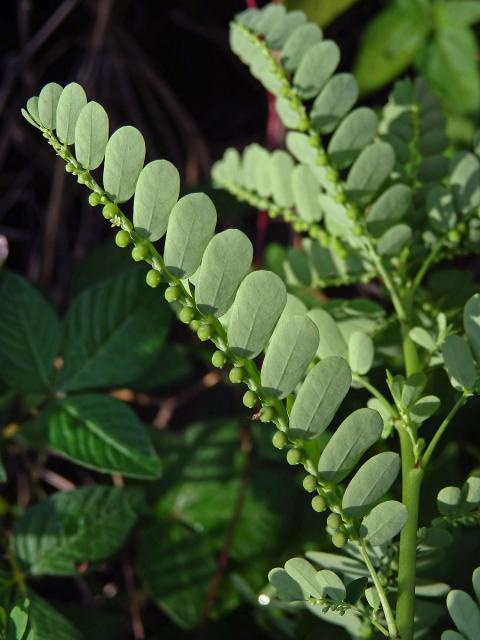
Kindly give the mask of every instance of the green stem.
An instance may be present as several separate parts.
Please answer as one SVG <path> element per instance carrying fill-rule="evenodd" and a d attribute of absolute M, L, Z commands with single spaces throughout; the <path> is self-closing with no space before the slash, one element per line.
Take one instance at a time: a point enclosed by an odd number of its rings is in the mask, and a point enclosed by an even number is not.
<path fill-rule="evenodd" d="M 422 370 L 421 365 L 416 345 L 409 336 L 410 327 L 406 324 L 402 324 L 401 330 L 402 332 L 402 343 L 405 365 L 405 369 L 407 377 Z"/>
<path fill-rule="evenodd" d="M 411 440 L 404 427 L 400 425 L 400 435 L 402 466 L 402 500 L 408 511 L 408 520 L 401 533 L 400 542 L 398 586 L 398 595 L 396 612 L 398 629 L 402 640 L 413 640 L 413 634 L 415 607 L 416 555 L 420 493 L 423 476 L 423 470 L 415 465 L 414 454 Z"/>
<path fill-rule="evenodd" d="M 357 374 L 353 374 L 353 380 L 360 384 L 374 396 L 385 408 L 392 417 L 393 418 L 399 418 L 398 413 L 396 409 L 378 389 L 366 378 Z"/>
<path fill-rule="evenodd" d="M 365 239 L 368 252 L 377 270 L 378 274 L 382 279 L 390 295 L 394 308 L 399 319 L 402 323 L 407 321 L 407 314 L 390 274 L 384 265 L 381 258 L 377 253 L 370 238 L 366 237 Z"/>
<path fill-rule="evenodd" d="M 359 544 L 359 549 L 365 564 L 368 569 L 380 600 L 385 617 L 388 629 L 389 637 L 393 639 L 398 639 L 398 633 L 393 612 L 384 589 L 381 583 L 377 573 L 368 555 L 365 544 L 362 540 Z"/>
<path fill-rule="evenodd" d="M 435 243 L 429 253 L 418 272 L 413 282 L 412 288 L 415 289 L 420 285 L 428 270 L 435 260 L 442 248 L 444 243 L 444 238 L 442 238 L 437 242 Z"/>
<path fill-rule="evenodd" d="M 422 460 L 422 465 L 424 469 L 429 461 L 439 441 L 453 418 L 462 406 L 465 404 L 467 397 L 464 392 L 458 399 L 448 414 L 437 429 L 424 454 Z"/>

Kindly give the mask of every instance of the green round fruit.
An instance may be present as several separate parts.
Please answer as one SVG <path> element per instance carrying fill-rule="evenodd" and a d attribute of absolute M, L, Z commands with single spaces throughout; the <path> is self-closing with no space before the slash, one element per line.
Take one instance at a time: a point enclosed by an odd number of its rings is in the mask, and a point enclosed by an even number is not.
<path fill-rule="evenodd" d="M 243 397 L 243 403 L 247 408 L 252 409 L 254 408 L 256 404 L 258 399 L 257 396 L 254 391 L 251 390 L 247 390 L 249 391 L 246 391 Z"/>
<path fill-rule="evenodd" d="M 347 541 L 347 537 L 344 533 L 340 532 L 336 532 L 332 537 L 332 542 L 335 547 L 340 548 L 344 547 L 346 545 Z"/>
<path fill-rule="evenodd" d="M 260 421 L 263 423 L 267 423 L 271 422 L 274 418 L 275 414 L 273 409 L 272 408 L 272 407 L 267 406 L 262 408 L 260 415 Z"/>
<path fill-rule="evenodd" d="M 105 219 L 109 220 L 113 218 L 114 216 L 118 214 L 118 206 L 112 203 L 109 203 L 104 206 L 102 210 L 102 213 Z"/>
<path fill-rule="evenodd" d="M 330 528 L 334 530 L 338 529 L 341 525 L 342 524 L 342 520 L 338 513 L 332 513 L 328 516 L 327 521 L 327 526 Z"/>
<path fill-rule="evenodd" d="M 278 431 L 273 435 L 272 439 L 272 443 L 275 448 L 280 450 L 284 449 L 287 444 L 288 444 L 288 439 L 284 432 Z"/>
<path fill-rule="evenodd" d="M 153 288 L 155 288 L 159 285 L 161 281 L 161 277 L 160 273 L 156 270 L 155 269 L 151 269 L 147 272 L 146 277 L 146 281 L 147 285 Z"/>
<path fill-rule="evenodd" d="M 312 475 L 308 475 L 304 478 L 303 482 L 303 486 L 306 491 L 311 493 L 312 492 L 317 488 L 318 484 L 317 478 Z"/>
<path fill-rule="evenodd" d="M 196 333 L 200 327 L 201 325 L 199 320 L 195 319 L 189 323 L 189 325 L 190 329 Z"/>
<path fill-rule="evenodd" d="M 293 448 L 288 451 L 286 458 L 289 465 L 297 465 L 301 463 L 303 456 L 301 449 Z"/>
<path fill-rule="evenodd" d="M 134 261 L 139 262 L 143 260 L 147 257 L 148 253 L 148 252 L 147 248 L 143 245 L 138 245 L 133 248 L 131 254 Z"/>
<path fill-rule="evenodd" d="M 319 513 L 323 512 L 327 507 L 327 504 L 325 500 L 322 496 L 318 495 L 312 499 L 311 504 L 313 510 Z"/>
<path fill-rule="evenodd" d="M 193 308 L 189 307 L 183 307 L 180 312 L 178 316 L 179 320 L 182 322 L 186 324 L 190 324 L 190 322 L 194 319 L 195 315 Z"/>
<path fill-rule="evenodd" d="M 65 167 L 66 172 L 69 173 L 73 173 L 74 169 L 75 171 L 75 166 L 71 163 L 67 163 Z"/>
<path fill-rule="evenodd" d="M 198 338 L 203 342 L 207 341 L 212 335 L 213 331 L 212 332 L 212 327 L 208 325 L 201 325 L 198 329 L 197 334 Z"/>
<path fill-rule="evenodd" d="M 165 291 L 164 296 L 167 302 L 173 303 L 179 299 L 181 292 L 181 288 L 175 285 L 173 286 L 169 286 Z"/>
<path fill-rule="evenodd" d="M 225 365 L 226 359 L 225 354 L 221 351 L 218 350 L 213 353 L 211 361 L 213 366 L 220 369 Z"/>
<path fill-rule="evenodd" d="M 129 246 L 131 239 L 129 233 L 125 230 L 121 230 L 119 231 L 118 231 L 115 237 L 115 242 L 117 246 L 121 248 L 125 248 Z"/>
<path fill-rule="evenodd" d="M 93 207 L 99 205 L 101 202 L 101 197 L 98 193 L 94 192 L 93 192 L 89 195 L 88 200 L 89 204 Z"/>
<path fill-rule="evenodd" d="M 229 374 L 229 378 L 231 382 L 235 384 L 239 383 L 243 380 L 244 376 L 244 369 L 241 367 L 234 367 L 230 370 Z"/>
<path fill-rule="evenodd" d="M 79 174 L 77 177 L 77 180 L 79 184 L 85 184 L 86 180 L 85 176 L 83 174 Z"/>
<path fill-rule="evenodd" d="M 453 229 L 449 231 L 447 236 L 449 241 L 454 244 L 458 244 L 459 243 L 461 239 L 461 235 L 460 234 L 456 229 Z"/>

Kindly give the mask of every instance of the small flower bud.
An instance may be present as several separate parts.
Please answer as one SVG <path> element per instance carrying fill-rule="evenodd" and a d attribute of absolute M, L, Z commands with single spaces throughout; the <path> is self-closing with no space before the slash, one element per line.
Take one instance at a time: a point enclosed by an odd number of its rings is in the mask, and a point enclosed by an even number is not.
<path fill-rule="evenodd" d="M 341 525 L 342 524 L 342 520 L 338 513 L 332 513 L 328 516 L 327 521 L 327 526 L 330 528 L 334 530 L 338 529 Z"/>
<path fill-rule="evenodd" d="M 221 351 L 218 350 L 213 353 L 211 361 L 213 366 L 214 366 L 221 369 L 225 365 L 226 359 L 225 354 Z"/>
<path fill-rule="evenodd" d="M 318 495 L 312 499 L 311 504 L 313 510 L 319 513 L 323 512 L 327 507 L 327 504 L 325 500 L 322 496 Z"/>
<path fill-rule="evenodd" d="M 173 286 L 169 286 L 165 291 L 164 296 L 167 302 L 173 303 L 179 299 L 181 292 L 181 288 L 175 285 Z"/>
<path fill-rule="evenodd" d="M 190 324 L 190 322 L 194 319 L 195 315 L 194 309 L 190 307 L 183 307 L 178 315 L 179 320 L 185 324 Z"/>
<path fill-rule="evenodd" d="M 89 204 L 93 207 L 99 205 L 101 201 L 100 198 L 102 197 L 97 192 L 93 192 L 89 195 L 88 200 Z"/>
<path fill-rule="evenodd" d="M 317 478 L 312 475 L 308 475 L 304 478 L 303 482 L 303 486 L 306 491 L 311 493 L 312 492 L 317 488 L 318 484 Z"/>
<path fill-rule="evenodd" d="M 230 370 L 229 374 L 229 378 L 231 382 L 235 384 L 239 383 L 243 380 L 244 376 L 244 369 L 241 367 L 234 367 Z"/>
<path fill-rule="evenodd" d="M 119 231 L 118 231 L 115 237 L 115 242 L 117 246 L 121 248 L 125 248 L 129 246 L 131 239 L 129 233 L 125 230 L 121 230 Z"/>
<path fill-rule="evenodd" d="M 250 390 L 246 391 L 243 397 L 243 404 L 248 408 L 252 409 L 254 408 L 256 404 L 258 399 L 257 396 L 254 391 Z"/>
<path fill-rule="evenodd" d="M 147 285 L 153 288 L 155 288 L 159 285 L 161 281 L 161 277 L 159 272 L 158 271 L 154 269 L 150 269 L 147 273 L 146 277 L 146 281 Z"/>
<path fill-rule="evenodd" d="M 272 443 L 275 448 L 280 450 L 284 449 L 287 444 L 288 444 L 288 439 L 284 432 L 278 431 L 277 431 L 272 438 Z"/>
<path fill-rule="evenodd" d="M 344 547 L 345 546 L 347 542 L 347 538 L 345 534 L 341 532 L 336 532 L 332 537 L 332 542 L 335 547 L 340 548 Z"/>
<path fill-rule="evenodd" d="M 286 458 L 289 465 L 297 465 L 301 463 L 303 456 L 301 449 L 293 448 L 288 451 Z"/>

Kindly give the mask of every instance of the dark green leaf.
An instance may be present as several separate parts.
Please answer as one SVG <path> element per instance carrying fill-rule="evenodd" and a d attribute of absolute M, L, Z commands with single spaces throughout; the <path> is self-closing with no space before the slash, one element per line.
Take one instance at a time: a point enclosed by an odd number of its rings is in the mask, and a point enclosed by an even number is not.
<path fill-rule="evenodd" d="M 30 605 L 29 609 L 30 623 L 33 634 L 33 639 L 29 637 L 25 640 L 52 640 L 52 630 L 54 630 L 55 640 L 84 640 L 83 636 L 79 632 L 68 619 L 61 614 L 47 602 L 31 591 L 29 591 L 29 595 Z"/>
<path fill-rule="evenodd" d="M 469 299 L 465 305 L 463 317 L 464 328 L 471 346 L 475 355 L 477 361 L 480 362 L 480 294 L 475 294 Z"/>
<path fill-rule="evenodd" d="M 59 321 L 53 309 L 35 288 L 24 279 L 10 272 L 2 274 L 0 285 L 0 298 L 2 302 L 0 306 L 0 369 L 2 378 L 14 389 L 31 392 L 43 392 L 51 388 L 55 371 L 53 365 L 59 350 L 61 333 Z"/>

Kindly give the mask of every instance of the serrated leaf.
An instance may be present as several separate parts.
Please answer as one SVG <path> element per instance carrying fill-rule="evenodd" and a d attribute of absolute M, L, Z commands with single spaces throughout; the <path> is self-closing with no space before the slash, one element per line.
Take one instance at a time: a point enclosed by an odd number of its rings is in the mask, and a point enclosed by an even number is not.
<path fill-rule="evenodd" d="M 323 36 L 322 31 L 316 24 L 310 23 L 297 28 L 288 38 L 281 52 L 280 59 L 281 63 L 288 71 L 292 72 L 296 70 L 304 57 L 310 49 L 321 41 Z"/>
<path fill-rule="evenodd" d="M 355 73 L 362 92 L 368 92 L 376 90 L 392 80 L 407 68 L 422 45 L 430 28 L 430 21 L 429 14 L 421 8 L 421 3 L 408 2 L 404 4 L 396 3 L 389 5 L 370 22 L 364 34 L 362 45 L 355 64 Z"/>
<path fill-rule="evenodd" d="M 69 620 L 48 603 L 29 589 L 28 594 L 30 602 L 29 610 L 30 624 L 33 634 L 33 638 L 28 637 L 26 640 L 51 640 L 53 628 L 55 635 L 55 640 L 84 640 L 83 636 Z"/>
<path fill-rule="evenodd" d="M 293 84 L 300 96 L 305 99 L 313 98 L 317 95 L 337 68 L 340 60 L 340 51 L 337 45 L 333 41 L 325 40 L 314 45 L 308 50 L 308 54 L 303 57 L 297 70 L 293 78 Z"/>
<path fill-rule="evenodd" d="M 332 77 L 327 83 L 315 100 L 310 111 L 310 118 L 314 127 L 322 133 L 331 133 L 335 128 L 343 117 L 347 114 L 354 105 L 358 97 L 358 86 L 354 77 L 348 73 L 341 73 Z"/>
<path fill-rule="evenodd" d="M 390 174 L 394 166 L 395 160 L 395 156 L 392 148 L 388 143 L 377 141 L 365 148 L 358 157 L 349 172 L 346 183 L 346 188 L 351 198 L 363 203 L 367 203 L 371 200 Z"/>
<path fill-rule="evenodd" d="M 78 117 L 75 128 L 75 154 L 78 161 L 84 169 L 93 170 L 99 167 L 104 158 L 109 135 L 109 123 L 108 116 L 104 108 L 97 102 L 91 101 L 82 109 Z"/>
<path fill-rule="evenodd" d="M 376 134 L 378 125 L 378 119 L 374 111 L 365 107 L 361 107 L 351 112 L 341 123 L 333 135 L 328 146 L 328 153 L 332 163 L 340 168 L 349 166 L 357 157 L 360 153 L 374 138 Z"/>
<path fill-rule="evenodd" d="M 129 200 L 134 193 L 137 181 L 143 166 L 145 158 L 145 141 L 140 131 L 133 126 L 125 126 L 116 130 L 110 138 L 106 146 L 103 179 L 104 188 L 114 201 L 121 203 Z"/>
<path fill-rule="evenodd" d="M 394 538 L 402 529 L 405 525 L 408 519 L 408 511 L 405 505 L 397 501 L 391 500 L 382 503 L 373 508 L 369 515 L 364 518 L 361 523 L 360 532 L 361 537 L 366 538 L 371 545 L 378 546 L 385 544 Z"/>
<path fill-rule="evenodd" d="M 166 160 L 155 160 L 144 166 L 139 176 L 135 191 L 133 217 L 133 222 L 136 229 L 140 234 L 152 242 L 161 238 L 166 232 L 169 216 L 178 199 L 180 188 L 180 179 L 179 174 L 175 166 Z"/>
<path fill-rule="evenodd" d="M 90 394 L 72 396 L 51 402 L 31 427 L 35 433 L 37 429 L 45 439 L 49 448 L 71 460 L 90 468 L 106 473 L 118 472 L 126 476 L 149 479 L 158 477 L 161 469 L 159 461 L 146 430 L 129 407 L 113 397 Z"/>
<path fill-rule="evenodd" d="M 58 102 L 63 89 L 59 84 L 51 82 L 44 86 L 40 92 L 38 100 L 38 111 L 41 124 L 47 129 L 54 130 L 56 126 L 56 114 Z"/>
<path fill-rule="evenodd" d="M 480 636 L 480 609 L 470 595 L 462 591 L 456 590 L 452 590 L 447 597 L 447 607 L 451 617 L 459 631 L 465 635 L 468 640 L 477 640 Z"/>
<path fill-rule="evenodd" d="M 289 560 L 285 563 L 285 569 L 289 576 L 294 579 L 305 593 L 315 598 L 323 598 L 323 592 L 321 586 L 317 580 L 317 572 L 313 565 L 303 558 L 296 557 Z"/>
<path fill-rule="evenodd" d="M 344 601 L 346 596 L 346 589 L 344 584 L 340 577 L 332 571 L 325 568 L 324 570 L 318 571 L 316 575 L 316 580 L 322 591 L 324 597 L 330 598 L 335 601 Z"/>
<path fill-rule="evenodd" d="M 0 308 L 0 366 L 2 378 L 14 389 L 29 392 L 44 392 L 52 388 L 55 371 L 53 365 L 59 350 L 61 334 L 60 324 L 54 310 L 35 288 L 21 277 L 6 271 L 0 280 L 0 297 L 2 301 Z"/>
<path fill-rule="evenodd" d="M 469 345 L 461 336 L 452 335 L 447 337 L 442 347 L 442 355 L 444 360 L 444 364 L 452 385 L 456 388 L 463 389 L 468 389 L 473 388 L 477 376 L 475 364 Z"/>
<path fill-rule="evenodd" d="M 196 280 L 195 297 L 198 308 L 204 314 L 219 317 L 226 313 L 232 304 L 238 287 L 250 269 L 253 256 L 253 247 L 247 236 L 237 229 L 229 229 L 214 236 L 206 248 Z"/>
<path fill-rule="evenodd" d="M 87 103 L 87 98 L 84 89 L 78 84 L 74 82 L 67 85 L 63 90 L 58 101 L 56 113 L 56 124 L 57 136 L 61 142 L 68 145 L 73 144 L 75 140 L 75 128 L 80 113 Z"/>
<path fill-rule="evenodd" d="M 324 481 L 338 483 L 346 477 L 357 463 L 368 448 L 374 444 L 380 437 L 383 429 L 383 421 L 379 413 L 371 409 L 363 408 L 355 411 L 344 420 L 330 439 L 321 455 L 318 468 L 319 475 Z"/>
<path fill-rule="evenodd" d="M 69 391 L 90 388 L 121 386 L 133 381 L 155 362 L 169 328 L 171 315 L 168 306 L 158 292 L 145 285 L 143 271 L 133 270 L 89 288 L 73 300 L 64 319 L 64 340 L 63 353 L 64 363 L 56 386 L 60 389 Z"/>
<path fill-rule="evenodd" d="M 291 188 L 293 193 L 293 197 L 296 208 L 300 217 L 309 222 L 320 220 L 322 213 L 318 199 L 320 192 L 320 186 L 314 175 L 309 167 L 305 165 L 297 165 L 291 175 Z"/>
<path fill-rule="evenodd" d="M 361 517 L 367 514 L 377 502 L 390 488 L 398 475 L 400 468 L 400 458 L 398 454 L 393 452 L 383 452 L 371 458 L 362 465 L 348 485 L 343 496 L 342 507 L 346 514 L 352 517 Z"/>
<path fill-rule="evenodd" d="M 24 569 L 31 575 L 78 575 L 77 564 L 84 562 L 97 562 L 110 556 L 122 546 L 143 507 L 142 492 L 136 489 L 98 486 L 80 488 L 72 491 L 55 493 L 46 500 L 29 508 L 16 522 L 14 530 L 13 541 L 14 550 Z"/>
<path fill-rule="evenodd" d="M 377 237 L 383 234 L 396 223 L 404 217 L 411 207 L 412 199 L 412 193 L 411 188 L 405 185 L 398 184 L 390 187 L 373 203 L 369 211 L 367 219 L 367 228 L 371 234 Z"/>
<path fill-rule="evenodd" d="M 267 271 L 260 270 L 249 274 L 243 281 L 238 289 L 232 309 L 227 332 L 229 345 L 233 352 L 242 357 L 254 358 L 263 350 L 286 304 L 286 291 L 284 283 L 277 275 Z"/>
<path fill-rule="evenodd" d="M 318 357 L 322 359 L 331 356 L 347 356 L 347 345 L 336 322 L 328 312 L 322 309 L 313 309 L 307 314 L 316 325 L 320 336 L 320 340 L 317 352 Z"/>
<path fill-rule="evenodd" d="M 276 594 L 279 599 L 286 602 L 292 602 L 305 601 L 308 597 L 303 591 L 299 584 L 282 568 L 274 568 L 269 572 L 268 577 L 269 582 L 273 585 L 276 591 Z"/>
<path fill-rule="evenodd" d="M 317 327 L 308 317 L 304 316 L 294 316 L 277 325 L 273 333 L 261 370 L 261 384 L 267 394 L 283 399 L 293 391 L 302 378 L 309 364 L 313 359 L 317 350 L 319 339 Z"/>
<path fill-rule="evenodd" d="M 290 417 L 290 428 L 294 437 L 305 439 L 314 438 L 318 436 L 327 428 L 349 390 L 351 383 L 351 371 L 343 358 L 333 356 L 326 358 L 320 362 L 309 372 L 298 393 Z"/>
<path fill-rule="evenodd" d="M 280 207 L 289 207 L 294 204 L 291 183 L 292 173 L 294 168 L 294 164 L 290 155 L 286 152 L 282 150 L 275 150 L 271 156 L 269 165 L 270 173 L 270 184 L 274 200 Z"/>
<path fill-rule="evenodd" d="M 372 339 L 366 334 L 356 330 L 350 337 L 348 344 L 348 359 L 352 371 L 361 375 L 365 375 L 370 369 L 373 363 L 374 355 L 374 345 Z"/>
<path fill-rule="evenodd" d="M 217 217 L 215 206 L 209 197 L 202 193 L 192 193 L 181 198 L 173 208 L 169 218 L 166 238 L 165 242 L 164 259 L 166 267 L 177 277 L 186 278 L 192 276 L 200 265 L 204 252 L 214 233 Z"/>
<path fill-rule="evenodd" d="M 403 224 L 399 224 L 392 227 L 381 236 L 377 244 L 377 248 L 380 255 L 391 256 L 396 256 L 411 242 L 412 236 L 412 229 L 407 225 Z"/>
<path fill-rule="evenodd" d="M 153 524 L 143 530 L 139 541 L 137 553 L 137 569 L 143 583 L 164 612 L 176 624 L 185 630 L 195 628 L 201 617 L 216 568 L 212 551 L 205 537 L 180 522 L 170 522 Z"/>

